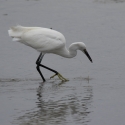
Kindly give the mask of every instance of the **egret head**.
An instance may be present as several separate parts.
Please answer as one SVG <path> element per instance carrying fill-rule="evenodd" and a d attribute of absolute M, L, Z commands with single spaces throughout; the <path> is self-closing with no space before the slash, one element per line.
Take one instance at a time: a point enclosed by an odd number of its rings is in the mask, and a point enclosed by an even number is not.
<path fill-rule="evenodd" d="M 79 50 L 81 50 L 88 58 L 92 63 L 92 60 L 88 52 L 87 53 L 86 45 L 82 42 L 78 42 Z"/>

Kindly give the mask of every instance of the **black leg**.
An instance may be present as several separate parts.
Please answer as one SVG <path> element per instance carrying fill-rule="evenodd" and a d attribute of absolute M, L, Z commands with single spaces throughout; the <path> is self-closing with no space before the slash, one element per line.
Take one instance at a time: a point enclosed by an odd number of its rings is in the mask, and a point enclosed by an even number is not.
<path fill-rule="evenodd" d="M 36 64 L 41 63 L 42 59 L 44 55 L 41 53 L 40 54 L 36 62 Z"/>
<path fill-rule="evenodd" d="M 43 58 L 44 54 L 40 53 L 40 54 L 36 62 L 37 65 L 36 68 L 43 80 L 45 83 L 45 79 L 43 75 L 40 70 L 40 66 L 53 72 L 54 72 L 57 76 L 58 72 L 52 69 L 41 64 L 40 64 Z"/>
<path fill-rule="evenodd" d="M 57 74 L 58 74 L 58 72 L 52 69 L 41 64 L 38 65 L 40 66 L 53 72 Z"/>
<path fill-rule="evenodd" d="M 45 81 L 45 79 L 43 75 L 40 70 L 40 64 L 44 55 L 41 53 L 40 54 L 36 62 L 37 65 L 36 68 L 43 80 L 44 83 Z"/>
<path fill-rule="evenodd" d="M 38 66 L 37 64 L 36 68 L 43 80 L 44 83 L 46 81 L 40 70 L 39 64 Z"/>

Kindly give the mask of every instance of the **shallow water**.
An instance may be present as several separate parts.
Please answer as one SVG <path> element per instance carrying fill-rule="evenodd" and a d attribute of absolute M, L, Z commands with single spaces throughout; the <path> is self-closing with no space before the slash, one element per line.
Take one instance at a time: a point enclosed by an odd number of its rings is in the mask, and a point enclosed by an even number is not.
<path fill-rule="evenodd" d="M 93 0 L 85 0 L 83 1 L 79 0 L 75 1 L 75 0 L 70 1 L 65 0 L 58 2 L 58 0 L 51 1 L 35 0 L 30 1 L 26 0 L 19 1 L 15 0 L 7 1 L 9 0 L 1 0 L 0 9 L 0 36 L 1 40 L 0 45 L 0 125 L 11 125 L 15 124 L 24 125 L 56 125 L 84 125 L 116 125 L 120 124 L 121 125 L 125 123 L 125 101 L 124 97 L 125 93 L 125 76 L 124 78 L 125 68 L 124 64 L 125 60 L 125 52 L 124 54 L 125 46 L 125 37 L 124 33 L 125 29 L 125 18 L 124 14 L 125 10 L 125 3 L 120 1 L 109 2 L 108 0 L 104 2 Z M 49 54 L 44 56 L 43 64 L 58 71 L 70 81 L 66 82 L 61 82 L 56 76 L 53 80 L 49 78 L 54 74 L 44 69 L 41 69 L 47 81 L 43 83 L 35 67 L 36 67 L 35 62 L 39 54 L 33 49 L 19 43 L 12 42 L 7 33 L 8 28 L 17 24 L 28 26 L 39 26 L 52 28 L 61 32 L 65 35 L 68 47 L 72 42 L 80 41 L 84 41 L 87 46 L 88 51 L 92 58 L 94 63 L 90 63 L 86 57 L 82 52 L 78 52 L 78 55 L 72 59 L 68 59 L 55 55 Z"/>
<path fill-rule="evenodd" d="M 63 82 L 61 82 L 58 80 L 53 81 L 49 80 L 48 81 L 47 83 L 40 83 L 28 80 L 30 81 L 28 82 L 23 80 L 18 83 L 16 82 L 11 84 L 11 87 L 7 87 L 10 89 L 6 89 L 4 86 L 4 91 L 1 91 L 1 93 L 11 93 L 11 95 L 5 95 L 6 99 L 3 101 L 7 101 L 9 98 L 9 100 L 8 108 L 10 104 L 11 106 L 11 110 L 13 110 L 13 114 L 9 116 L 13 118 L 16 119 L 10 123 L 13 124 L 29 124 L 27 123 L 34 124 L 63 124 L 71 124 L 75 123 L 80 124 L 85 123 L 90 121 L 89 115 L 92 112 L 91 107 L 93 95 L 93 91 L 92 86 L 88 84 L 88 82 L 84 80 L 84 85 L 83 83 L 83 79 L 81 78 L 76 78 L 74 81 L 74 79 L 67 83 Z M 3 108 L 7 110 L 7 106 L 3 106 Z M 8 83 L 3 83 L 6 84 Z"/>

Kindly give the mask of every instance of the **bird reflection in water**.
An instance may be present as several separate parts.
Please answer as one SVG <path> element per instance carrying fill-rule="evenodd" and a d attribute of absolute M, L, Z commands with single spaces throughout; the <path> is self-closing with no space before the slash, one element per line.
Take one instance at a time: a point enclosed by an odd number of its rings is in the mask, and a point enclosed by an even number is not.
<path fill-rule="evenodd" d="M 72 81 L 72 85 L 70 81 L 70 84 L 61 82 L 57 84 L 55 82 L 51 83 L 45 84 L 44 83 L 40 84 L 37 90 L 37 97 L 38 101 L 36 102 L 37 106 L 36 110 L 32 112 L 27 113 L 19 118 L 23 123 L 29 123 L 36 124 L 49 125 L 49 124 L 53 125 L 57 124 L 59 125 L 71 123 L 79 124 L 86 123 L 86 124 L 90 121 L 89 116 L 89 115 L 92 111 L 91 110 L 91 106 L 93 94 L 92 87 L 88 83 L 84 84 L 81 84 L 81 85 L 75 81 Z M 76 82 L 75 85 L 73 82 Z M 77 83 L 77 87 L 76 85 Z"/>

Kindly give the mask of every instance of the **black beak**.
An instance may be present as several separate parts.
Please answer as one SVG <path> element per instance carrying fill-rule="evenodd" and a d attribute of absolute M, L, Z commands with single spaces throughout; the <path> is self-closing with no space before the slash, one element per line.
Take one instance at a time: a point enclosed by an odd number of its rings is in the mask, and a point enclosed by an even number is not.
<path fill-rule="evenodd" d="M 84 52 L 87 57 L 88 57 L 91 62 L 93 62 L 89 54 L 85 48 L 84 51 Z"/>

